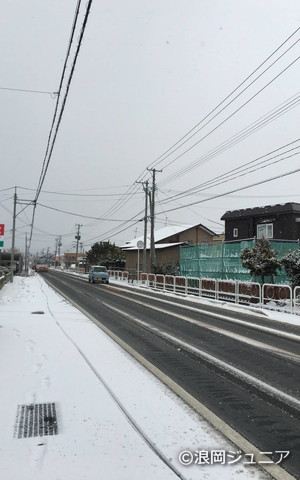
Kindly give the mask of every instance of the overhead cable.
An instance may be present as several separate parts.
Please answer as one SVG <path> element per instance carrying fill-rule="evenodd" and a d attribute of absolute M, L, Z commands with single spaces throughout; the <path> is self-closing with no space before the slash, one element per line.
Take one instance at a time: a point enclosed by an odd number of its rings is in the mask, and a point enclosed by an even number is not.
<path fill-rule="evenodd" d="M 291 109 L 296 107 L 300 102 L 300 93 L 298 93 L 267 113 L 251 124 L 238 132 L 234 135 L 220 144 L 216 147 L 200 157 L 164 179 L 160 182 L 160 186 L 164 186 L 173 181 L 181 177 L 185 174 L 191 171 L 197 167 L 206 163 L 220 154 L 239 143 L 246 138 L 281 116 Z"/>
<path fill-rule="evenodd" d="M 216 186 L 232 180 L 238 177 L 247 175 L 259 169 L 265 168 L 273 164 L 293 157 L 300 154 L 300 145 L 288 149 L 279 153 L 279 151 L 300 142 L 300 139 L 291 142 L 257 158 L 225 173 L 205 182 L 168 198 L 171 200 L 182 198 Z M 287 156 L 283 156 L 297 149 L 299 151 Z M 276 153 L 276 155 L 272 154 Z"/>
<path fill-rule="evenodd" d="M 187 137 L 192 132 L 197 128 L 215 112 L 247 82 L 250 78 L 254 76 L 257 71 L 264 65 L 300 30 L 299 26 L 282 44 L 278 47 L 242 82 L 223 100 L 208 114 L 165 152 L 161 155 L 148 166 L 148 168 L 154 164 L 157 165 L 163 161 L 176 151 L 209 123 L 224 110 L 265 73 L 280 59 L 298 43 L 300 39 L 295 42 L 282 54 L 268 67 L 237 95 L 218 112 L 200 129 L 187 139 L 181 145 L 171 152 L 170 151 Z M 295 62 L 291 62 L 293 63 L 288 66 L 290 66 Z"/>
<path fill-rule="evenodd" d="M 221 102 L 208 114 L 190 130 L 166 151 L 155 160 L 147 166 L 148 168 L 154 165 L 158 165 L 170 155 L 175 152 L 169 153 L 172 149 L 185 139 L 197 128 L 214 113 L 247 82 L 252 77 L 290 40 L 300 31 L 300 26 L 283 42 L 242 82 Z M 146 169 L 145 168 L 121 199 L 104 214 L 105 216 L 118 211 L 132 198 L 132 194 L 137 188 L 135 183 L 144 179 L 148 173 Z M 193 148 L 200 142 L 223 124 L 246 105 L 256 96 L 269 86 L 274 81 L 297 61 L 299 57 L 282 71 L 260 90 L 231 115 L 227 118 L 204 137 L 201 139 L 189 149 L 185 151 L 182 155 L 178 156 L 171 162 L 168 165 L 179 159 L 183 155 Z M 243 92 L 259 78 L 292 48 L 300 41 L 298 40 L 290 47 L 261 74 L 244 89 Z M 228 103 L 220 112 L 215 114 L 213 118 L 214 118 L 237 98 L 242 92 Z M 188 138 L 182 145 L 188 141 Z"/>
<path fill-rule="evenodd" d="M 245 186 L 234 189 L 227 192 L 214 195 L 209 198 L 204 199 L 193 202 L 190 203 L 179 207 L 175 207 L 167 210 L 166 209 L 164 213 L 166 213 L 188 207 L 194 205 L 206 202 L 210 200 L 211 200 L 229 195 L 229 194 L 244 190 L 250 188 L 263 184 L 273 181 L 277 179 L 286 177 L 287 176 L 295 174 L 300 172 L 300 168 L 298 168 L 270 178 L 256 182 Z"/>
<path fill-rule="evenodd" d="M 69 75 L 65 93 L 64 96 L 52 140 L 50 145 L 50 141 L 54 127 L 58 109 L 58 104 L 60 96 L 65 75 L 66 67 L 70 53 L 74 37 L 81 3 L 81 0 L 78 0 L 74 19 L 67 53 L 61 78 L 58 97 L 55 111 L 49 135 L 46 151 L 35 198 L 35 203 L 33 211 L 31 233 L 30 231 L 29 247 L 31 243 L 34 221 L 36 207 L 36 203 L 40 194 L 50 162 L 54 146 L 64 110 L 75 68 L 77 61 L 85 30 L 92 3 L 92 0 L 88 1 L 82 27 L 80 33 L 76 50 Z"/>

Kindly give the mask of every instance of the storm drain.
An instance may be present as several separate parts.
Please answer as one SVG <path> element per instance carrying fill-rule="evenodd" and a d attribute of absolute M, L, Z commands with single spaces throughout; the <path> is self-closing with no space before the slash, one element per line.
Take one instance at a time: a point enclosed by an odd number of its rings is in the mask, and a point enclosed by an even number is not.
<path fill-rule="evenodd" d="M 44 403 L 40 404 L 18 405 L 18 409 L 14 431 L 14 438 L 25 438 L 41 436 L 57 435 L 59 433 L 56 404 L 54 403 Z"/>
<path fill-rule="evenodd" d="M 42 311 L 33 311 L 35 312 L 31 312 L 31 314 L 44 314 L 44 312 Z"/>

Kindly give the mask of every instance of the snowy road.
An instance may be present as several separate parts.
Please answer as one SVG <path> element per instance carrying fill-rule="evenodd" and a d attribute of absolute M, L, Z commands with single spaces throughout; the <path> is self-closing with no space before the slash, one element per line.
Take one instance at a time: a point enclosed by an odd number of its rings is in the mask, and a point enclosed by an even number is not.
<path fill-rule="evenodd" d="M 1 386 L 0 445 L 0 462 L 1 480 L 98 480 L 102 478 L 109 480 L 157 479 L 212 480 L 219 478 L 226 480 L 266 480 L 271 477 L 262 471 L 262 467 L 269 468 L 274 478 L 288 480 L 292 479 L 276 464 L 269 465 L 249 464 L 249 456 L 256 452 L 249 446 L 242 451 L 220 434 L 114 342 L 84 315 L 54 292 L 39 276 L 24 278 L 17 277 L 0 291 L 0 382 Z"/>
<path fill-rule="evenodd" d="M 264 318 L 235 313 L 219 314 L 217 308 L 205 313 L 202 308 L 188 307 L 185 301 L 180 307 L 173 301 L 167 301 L 159 295 L 139 294 L 133 291 L 115 286 L 101 286 L 89 285 L 86 280 L 50 273 L 47 278 L 55 283 L 95 318 L 127 343 L 132 348 L 195 399 L 203 404 L 258 448 L 259 452 L 292 451 L 284 466 L 289 472 L 297 476 L 300 470 L 300 460 L 298 451 L 298 440 L 300 436 L 299 411 L 300 402 L 298 377 L 299 359 L 299 329 L 294 326 L 275 324 Z"/>

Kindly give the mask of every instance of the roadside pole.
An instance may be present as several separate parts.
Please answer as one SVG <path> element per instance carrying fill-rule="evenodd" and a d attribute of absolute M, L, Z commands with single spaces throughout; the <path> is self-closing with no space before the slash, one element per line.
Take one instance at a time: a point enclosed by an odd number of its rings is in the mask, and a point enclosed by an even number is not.
<path fill-rule="evenodd" d="M 143 249 L 144 247 L 144 242 L 142 241 L 138 241 L 137 244 L 138 251 L 137 264 L 137 283 L 139 283 L 140 266 L 140 249 Z"/>
<path fill-rule="evenodd" d="M 13 280 L 14 271 L 15 255 L 15 235 L 16 215 L 16 209 L 17 197 L 16 188 L 18 187 L 15 187 L 14 199 L 13 216 L 12 238 L 11 256 L 10 275 L 10 281 L 12 284 Z"/>

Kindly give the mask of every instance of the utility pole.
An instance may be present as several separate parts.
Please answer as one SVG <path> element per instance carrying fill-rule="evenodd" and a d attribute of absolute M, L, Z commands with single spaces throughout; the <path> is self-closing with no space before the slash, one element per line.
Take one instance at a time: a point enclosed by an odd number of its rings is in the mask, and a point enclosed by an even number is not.
<path fill-rule="evenodd" d="M 147 233 L 148 213 L 148 199 L 149 191 L 148 184 L 148 180 L 144 182 L 143 187 L 145 194 L 145 205 L 144 224 L 144 238 L 143 257 L 143 271 L 147 273 Z"/>
<path fill-rule="evenodd" d="M 50 247 L 47 247 L 46 261 L 49 266 L 50 263 Z"/>
<path fill-rule="evenodd" d="M 58 246 L 58 254 L 59 262 L 59 266 L 61 266 L 60 257 L 60 248 L 62 245 L 61 238 L 63 237 L 59 236 L 58 239 L 57 248 Z"/>
<path fill-rule="evenodd" d="M 17 187 L 15 187 L 14 199 L 13 216 L 12 238 L 11 256 L 10 275 L 10 282 L 13 282 L 14 267 L 15 259 L 15 238 L 16 218 L 16 211 L 17 195 L 16 191 Z"/>
<path fill-rule="evenodd" d="M 56 261 L 58 250 L 58 244 L 59 238 L 56 238 L 55 241 L 55 248 L 54 263 L 54 267 L 56 270 Z"/>
<path fill-rule="evenodd" d="M 27 237 L 27 233 L 25 233 L 25 258 L 24 265 L 25 271 L 25 275 L 28 276 L 28 250 Z"/>
<path fill-rule="evenodd" d="M 151 229 L 150 238 L 150 254 L 151 272 L 153 273 L 156 264 L 155 243 L 154 233 L 155 211 L 155 197 L 156 185 L 155 180 L 156 172 L 162 172 L 162 170 L 156 170 L 155 168 L 149 169 L 150 168 L 146 169 L 152 172 L 152 187 L 150 193 L 150 225 Z"/>
<path fill-rule="evenodd" d="M 81 239 L 80 232 L 80 227 L 83 225 L 77 224 L 76 223 L 77 229 L 77 233 L 75 237 L 76 241 L 76 247 L 75 264 L 75 270 L 79 269 L 78 268 L 78 254 L 79 240 Z"/>
<path fill-rule="evenodd" d="M 143 272 L 147 273 L 147 234 L 148 214 L 148 205 L 149 187 L 149 183 L 147 179 L 145 182 L 135 182 L 137 183 L 141 183 L 143 187 L 144 193 L 145 191 L 145 203 L 144 224 L 144 234 L 143 259 Z"/>

